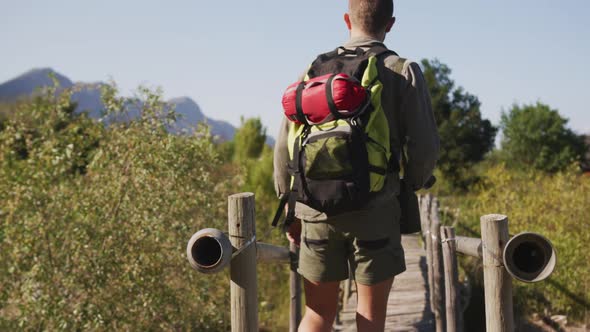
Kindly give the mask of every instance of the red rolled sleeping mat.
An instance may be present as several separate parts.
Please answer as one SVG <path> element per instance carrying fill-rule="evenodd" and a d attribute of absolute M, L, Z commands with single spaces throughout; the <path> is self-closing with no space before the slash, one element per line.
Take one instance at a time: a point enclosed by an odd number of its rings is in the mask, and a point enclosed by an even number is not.
<path fill-rule="evenodd" d="M 282 99 L 282 103 L 286 117 L 290 120 L 296 123 L 319 124 L 339 118 L 343 118 L 350 117 L 363 110 L 368 100 L 366 89 L 361 85 L 359 81 L 345 74 L 328 74 L 302 82 L 298 82 L 294 83 L 287 88 Z"/>

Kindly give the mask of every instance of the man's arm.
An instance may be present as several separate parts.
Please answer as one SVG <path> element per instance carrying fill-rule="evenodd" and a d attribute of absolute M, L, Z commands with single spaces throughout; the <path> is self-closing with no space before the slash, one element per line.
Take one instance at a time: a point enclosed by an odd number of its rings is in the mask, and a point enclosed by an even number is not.
<path fill-rule="evenodd" d="M 404 92 L 401 110 L 401 118 L 403 123 L 405 139 L 405 155 L 408 163 L 404 167 L 404 178 L 411 188 L 415 190 L 422 188 L 432 174 L 439 156 L 440 142 L 433 112 L 429 93 L 421 69 L 417 63 L 412 62 L 404 66 L 402 73 L 406 78 L 408 83 Z"/>
<path fill-rule="evenodd" d="M 289 190 L 290 181 L 290 177 L 287 170 L 287 164 L 289 161 L 288 145 L 287 141 L 288 135 L 288 123 L 287 119 L 283 117 L 277 141 L 275 144 L 274 150 L 273 167 L 274 169 L 273 173 L 275 189 L 277 196 L 280 196 Z"/>

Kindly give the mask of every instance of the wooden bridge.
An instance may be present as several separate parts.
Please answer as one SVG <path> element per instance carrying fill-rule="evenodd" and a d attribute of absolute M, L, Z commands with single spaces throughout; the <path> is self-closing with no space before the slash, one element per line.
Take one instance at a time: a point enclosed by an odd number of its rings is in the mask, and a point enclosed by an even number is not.
<path fill-rule="evenodd" d="M 485 313 L 486 329 L 489 332 L 514 331 L 514 324 L 512 296 L 512 277 L 527 282 L 541 281 L 549 276 L 553 270 L 556 257 L 550 242 L 540 235 L 532 233 L 521 233 L 510 238 L 508 230 L 508 218 L 503 215 L 486 215 L 481 217 L 481 239 L 456 236 L 453 227 L 441 226 L 438 213 L 438 201 L 430 195 L 419 198 L 422 234 L 402 237 L 402 241 L 405 252 L 407 270 L 396 277 L 389 297 L 385 331 L 424 331 L 451 332 L 462 331 L 462 308 L 460 304 L 456 252 L 482 259 L 484 273 Z M 187 257 L 194 268 L 203 273 L 215 273 L 231 265 L 231 332 L 258 331 L 258 306 L 256 262 L 291 263 L 290 296 L 291 300 L 290 331 L 296 331 L 301 318 L 301 280 L 295 269 L 296 247 L 284 248 L 256 241 L 254 195 L 250 193 L 231 195 L 228 202 L 228 236 L 216 229 L 204 229 L 193 235 L 187 246 Z M 344 282 L 342 307 L 334 327 L 334 331 L 356 331 L 356 296 L 352 282 Z"/>

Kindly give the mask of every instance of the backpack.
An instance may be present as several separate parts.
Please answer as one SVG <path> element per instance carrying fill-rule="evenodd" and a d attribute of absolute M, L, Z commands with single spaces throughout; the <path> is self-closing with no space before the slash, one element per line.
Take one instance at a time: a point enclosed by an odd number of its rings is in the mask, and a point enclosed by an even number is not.
<path fill-rule="evenodd" d="M 382 190 L 387 173 L 399 172 L 398 154 L 392 151 L 388 120 L 381 103 L 381 94 L 383 87 L 378 75 L 377 62 L 382 55 L 396 54 L 379 43 L 366 50 L 359 48 L 352 50 L 341 47 L 331 52 L 319 55 L 311 65 L 304 79 L 288 88 L 283 99 L 286 116 L 292 121 L 289 125 L 288 140 L 289 159 L 288 171 L 291 176 L 290 189 L 283 195 L 272 224 L 276 226 L 287 204 L 288 208 L 285 222 L 286 227 L 295 219 L 295 203 L 300 202 L 330 216 L 361 209 L 367 202 L 371 195 Z M 338 76 L 354 79 L 363 88 L 367 98 L 355 110 L 339 110 L 334 98 L 334 90 L 330 83 Z M 312 103 L 304 101 L 306 87 L 318 89 L 317 84 L 324 84 L 322 99 L 327 99 L 327 103 L 315 101 Z M 322 109 L 324 104 L 329 105 L 330 115 L 325 121 L 314 122 L 307 121 L 314 113 L 307 104 Z M 358 104 L 358 89 L 350 89 L 352 96 L 346 96 L 346 92 L 338 98 L 355 99 L 355 103 L 340 100 L 341 105 Z M 306 93 L 317 100 L 318 92 Z M 296 116 L 291 109 L 293 104 L 296 104 Z M 316 78 L 321 78 L 318 83 L 312 82 Z M 327 80 L 322 77 L 326 75 L 330 75 Z M 293 86 L 298 86 L 294 94 Z"/>

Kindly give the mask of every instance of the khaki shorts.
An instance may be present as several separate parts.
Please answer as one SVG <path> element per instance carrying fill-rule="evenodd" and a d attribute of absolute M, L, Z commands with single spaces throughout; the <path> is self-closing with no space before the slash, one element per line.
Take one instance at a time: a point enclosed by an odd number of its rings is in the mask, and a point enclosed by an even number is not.
<path fill-rule="evenodd" d="M 298 272 L 309 281 L 322 282 L 338 281 L 348 279 L 350 270 L 357 282 L 366 285 L 372 285 L 390 278 L 406 270 L 399 226 L 400 210 L 396 199 L 394 203 L 333 217 L 321 222 L 303 222 Z"/>

